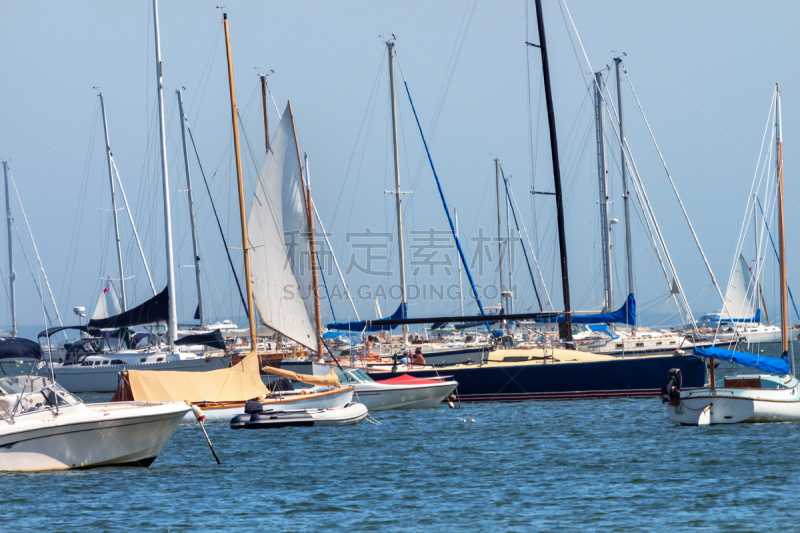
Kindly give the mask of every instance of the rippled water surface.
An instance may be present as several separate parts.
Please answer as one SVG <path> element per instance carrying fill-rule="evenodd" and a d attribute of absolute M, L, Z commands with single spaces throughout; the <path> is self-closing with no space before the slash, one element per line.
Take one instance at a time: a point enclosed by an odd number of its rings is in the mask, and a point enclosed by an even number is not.
<path fill-rule="evenodd" d="M 800 515 L 796 488 L 800 474 L 800 424 L 769 424 L 682 428 L 671 424 L 659 399 L 617 399 L 506 404 L 464 404 L 461 409 L 375 412 L 380 425 L 362 423 L 355 427 L 233 431 L 226 424 L 208 425 L 208 432 L 224 464 L 216 465 L 198 426 L 180 426 L 151 468 L 106 468 L 81 471 L 0 475 L 2 499 L 0 518 L 6 530 L 96 531 L 111 530 L 303 531 L 328 529 L 354 531 L 449 531 L 610 530 L 614 531 L 671 530 L 797 531 Z"/>

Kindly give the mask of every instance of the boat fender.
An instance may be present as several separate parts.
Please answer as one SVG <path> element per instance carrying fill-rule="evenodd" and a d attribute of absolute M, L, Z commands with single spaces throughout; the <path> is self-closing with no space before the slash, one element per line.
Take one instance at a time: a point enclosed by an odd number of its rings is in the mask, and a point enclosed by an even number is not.
<path fill-rule="evenodd" d="M 673 406 L 680 406 L 680 393 L 682 382 L 682 375 L 680 369 L 674 368 L 669 370 L 668 377 L 668 382 L 667 386 L 662 388 L 661 395 L 662 404 L 668 402 Z"/>
<path fill-rule="evenodd" d="M 675 356 L 680 356 L 685 355 L 685 351 L 680 349 L 676 349 L 674 353 Z"/>
<path fill-rule="evenodd" d="M 205 360 L 207 363 L 211 361 L 211 357 L 210 355 L 206 355 Z"/>
<path fill-rule="evenodd" d="M 195 417 L 198 422 L 202 422 L 206 417 L 205 416 L 202 412 L 200 408 L 195 405 L 191 404 L 187 401 L 186 404 L 190 406 L 193 413 Z"/>

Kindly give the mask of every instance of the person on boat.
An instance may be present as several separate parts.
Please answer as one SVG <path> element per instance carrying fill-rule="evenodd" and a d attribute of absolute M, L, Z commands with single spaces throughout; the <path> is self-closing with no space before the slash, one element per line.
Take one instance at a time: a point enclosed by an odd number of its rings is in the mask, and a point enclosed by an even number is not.
<path fill-rule="evenodd" d="M 417 347 L 414 354 L 412 362 L 415 364 L 421 365 L 425 365 L 426 363 L 424 356 L 423 358 L 421 347 Z"/>
<path fill-rule="evenodd" d="M 403 353 L 399 360 L 399 364 L 404 365 L 409 365 L 411 362 L 411 356 L 410 352 L 406 350 Z"/>

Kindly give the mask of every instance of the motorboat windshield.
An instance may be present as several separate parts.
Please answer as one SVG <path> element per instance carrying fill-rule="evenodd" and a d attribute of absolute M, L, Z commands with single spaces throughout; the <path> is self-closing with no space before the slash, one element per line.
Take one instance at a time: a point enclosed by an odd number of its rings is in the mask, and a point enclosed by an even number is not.
<path fill-rule="evenodd" d="M 12 376 L 0 379 L 0 418 L 12 417 L 17 414 L 36 411 L 55 407 L 80 404 L 82 401 L 48 378 L 39 376 L 34 377 L 24 376 Z"/>
<path fill-rule="evenodd" d="M 343 386 L 348 383 L 370 383 L 374 381 L 361 370 L 359 369 L 351 369 L 345 371 L 338 375 L 338 377 Z"/>

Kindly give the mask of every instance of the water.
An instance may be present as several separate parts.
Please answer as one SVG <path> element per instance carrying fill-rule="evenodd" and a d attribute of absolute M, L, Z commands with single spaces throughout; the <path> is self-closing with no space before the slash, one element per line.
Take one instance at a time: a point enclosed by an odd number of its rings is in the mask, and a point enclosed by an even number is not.
<path fill-rule="evenodd" d="M 198 427 L 180 426 L 154 464 L 148 469 L 108 468 L 79 471 L 1 474 L 0 522 L 17 530 L 90 531 L 130 530 L 143 531 L 343 530 L 348 531 L 473 531 L 590 530 L 635 531 L 660 529 L 754 531 L 795 530 L 800 515 L 794 494 L 800 469 L 800 424 L 761 424 L 703 427 L 679 427 L 670 422 L 660 401 L 654 398 L 463 405 L 462 409 L 375 412 L 381 424 L 336 428 L 293 428 L 259 431 L 231 431 L 225 423 L 207 427 L 223 464 L 217 466 Z M 723 374 L 742 370 L 723 364 Z"/>

